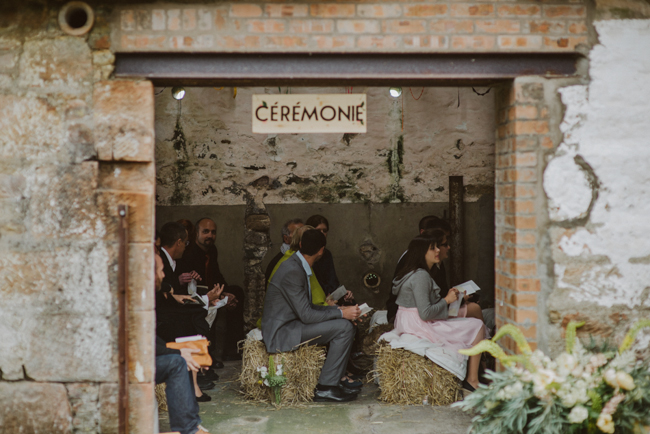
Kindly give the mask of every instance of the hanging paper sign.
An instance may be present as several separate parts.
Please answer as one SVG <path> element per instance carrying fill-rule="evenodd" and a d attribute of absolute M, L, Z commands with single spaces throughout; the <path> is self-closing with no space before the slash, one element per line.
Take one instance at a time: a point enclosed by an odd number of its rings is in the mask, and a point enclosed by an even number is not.
<path fill-rule="evenodd" d="M 265 94 L 252 96 L 252 133 L 366 133 L 367 122 L 366 111 L 366 94 L 296 94 L 276 95 Z"/>

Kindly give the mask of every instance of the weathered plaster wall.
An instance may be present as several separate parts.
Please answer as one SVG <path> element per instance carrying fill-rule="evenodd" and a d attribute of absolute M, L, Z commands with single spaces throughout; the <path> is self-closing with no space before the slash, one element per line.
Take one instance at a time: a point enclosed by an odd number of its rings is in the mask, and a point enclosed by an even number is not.
<path fill-rule="evenodd" d="M 491 192 L 494 184 L 494 93 L 479 96 L 469 88 L 425 88 L 420 98 L 416 101 L 406 87 L 401 98 L 390 98 L 387 88 L 353 88 L 354 92 L 367 93 L 368 133 L 355 135 L 319 134 L 295 134 L 261 135 L 251 133 L 251 95 L 255 93 L 278 93 L 278 88 L 238 88 L 234 99 L 232 89 L 188 88 L 186 97 L 179 103 L 171 97 L 170 89 L 157 89 L 156 118 L 157 205 L 228 205 L 243 204 L 242 188 L 252 183 L 268 183 L 264 203 L 343 202 L 448 202 L 448 175 L 464 175 L 466 201 L 476 201 L 482 194 Z M 344 88 L 281 88 L 282 92 L 303 93 L 345 93 Z M 411 89 L 416 99 L 420 96 L 422 88 Z M 484 93 L 487 88 L 476 89 Z"/>
<path fill-rule="evenodd" d="M 98 9 L 98 23 L 89 37 L 70 37 L 61 32 L 57 23 L 58 6 L 49 8 L 46 1 L 23 4 L 2 1 L 0 7 L 0 299 L 0 433 L 28 433 L 117 432 L 117 204 L 130 205 L 131 298 L 129 305 L 131 339 L 130 354 L 131 432 L 153 432 L 153 278 L 152 256 L 154 172 L 153 163 L 153 88 L 149 82 L 109 81 L 115 58 L 101 38 L 103 16 Z"/>
<path fill-rule="evenodd" d="M 647 223 L 650 212 L 650 124 L 648 120 L 650 88 L 647 84 L 650 77 L 650 19 L 601 21 L 594 23 L 600 40 L 590 53 L 590 84 L 566 87 L 559 91 L 566 109 L 561 127 L 565 139 L 550 160 L 544 174 L 544 188 L 547 194 L 551 224 L 549 233 L 554 264 L 555 287 L 548 300 L 550 320 L 556 325 L 549 330 L 549 340 L 556 348 L 560 332 L 559 326 L 574 318 L 587 319 L 585 330 L 601 337 L 620 338 L 634 318 L 650 317 L 650 242 Z"/>

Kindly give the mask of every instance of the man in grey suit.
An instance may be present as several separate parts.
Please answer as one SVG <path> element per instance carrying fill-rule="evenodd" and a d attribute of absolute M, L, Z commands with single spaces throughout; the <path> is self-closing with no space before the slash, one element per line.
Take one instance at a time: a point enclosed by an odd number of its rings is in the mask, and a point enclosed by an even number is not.
<path fill-rule="evenodd" d="M 315 401 L 332 401 L 341 402 L 355 399 L 360 389 L 351 388 L 341 383 L 341 379 L 344 375 L 355 333 L 352 322 L 360 316 L 359 306 L 319 306 L 312 304 L 309 277 L 312 272 L 311 267 L 323 254 L 327 239 L 321 232 L 313 229 L 305 231 L 302 237 L 299 251 L 294 254 L 279 267 L 269 284 L 265 298 L 262 331 L 267 351 L 271 353 L 292 351 L 300 343 L 311 340 L 310 344 L 329 344 L 328 354 L 320 375 L 314 398 Z"/>

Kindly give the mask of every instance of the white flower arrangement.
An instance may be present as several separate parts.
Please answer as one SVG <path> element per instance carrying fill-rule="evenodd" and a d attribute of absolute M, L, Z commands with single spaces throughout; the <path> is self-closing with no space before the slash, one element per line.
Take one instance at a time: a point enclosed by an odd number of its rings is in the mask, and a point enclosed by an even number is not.
<path fill-rule="evenodd" d="M 503 326 L 491 341 L 483 341 L 473 348 L 460 352 L 466 355 L 475 355 L 487 350 L 507 368 L 502 372 L 490 372 L 486 375 L 493 381 L 489 386 L 481 385 L 478 390 L 453 406 L 479 413 L 473 420 L 471 432 L 479 434 L 542 433 L 546 434 L 565 433 L 575 434 L 610 433 L 638 434 L 650 423 L 650 371 L 647 361 L 637 361 L 635 353 L 630 348 L 639 330 L 644 327 L 650 327 L 650 320 L 644 320 L 635 325 L 630 331 L 617 351 L 585 349 L 576 336 L 576 329 L 585 323 L 571 322 L 566 328 L 566 351 L 553 360 L 538 350 L 532 352 L 521 331 L 511 325 Z M 516 342 L 521 355 L 507 356 L 495 342 L 506 334 L 512 336 Z"/>
<path fill-rule="evenodd" d="M 286 376 L 284 374 L 283 365 L 274 363 L 273 355 L 269 355 L 269 367 L 263 366 L 256 368 L 260 376 L 258 383 L 269 387 L 273 390 L 275 399 L 275 404 L 279 405 L 281 401 L 281 390 L 287 380 Z M 269 369 L 272 374 L 269 374 Z"/>

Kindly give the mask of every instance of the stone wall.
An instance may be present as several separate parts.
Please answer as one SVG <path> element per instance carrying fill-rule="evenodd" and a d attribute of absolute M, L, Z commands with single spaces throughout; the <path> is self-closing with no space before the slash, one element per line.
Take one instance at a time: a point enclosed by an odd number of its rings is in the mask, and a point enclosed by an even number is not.
<path fill-rule="evenodd" d="M 2 1 L 0 13 L 0 229 L 0 431 L 8 433 L 27 432 L 67 433 L 74 432 L 117 433 L 117 204 L 130 205 L 130 344 L 131 432 L 153 432 L 153 277 L 152 252 L 154 183 L 153 152 L 153 90 L 150 82 L 110 81 L 114 58 L 101 36 L 101 14 L 95 32 L 88 37 L 71 37 L 60 31 L 56 19 L 59 9 L 46 7 L 45 2 L 34 2 L 27 6 Z"/>

